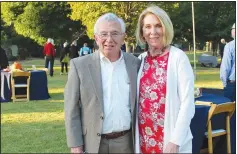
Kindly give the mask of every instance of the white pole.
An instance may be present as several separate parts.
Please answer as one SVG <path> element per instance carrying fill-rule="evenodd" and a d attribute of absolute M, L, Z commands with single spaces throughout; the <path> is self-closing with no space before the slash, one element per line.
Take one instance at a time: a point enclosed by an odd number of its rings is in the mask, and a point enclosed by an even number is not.
<path fill-rule="evenodd" d="M 195 81 L 197 79 L 196 74 L 196 49 L 195 34 L 195 28 L 194 13 L 194 4 L 192 1 L 192 17 L 193 31 L 193 42 L 194 56 L 194 71 Z"/>

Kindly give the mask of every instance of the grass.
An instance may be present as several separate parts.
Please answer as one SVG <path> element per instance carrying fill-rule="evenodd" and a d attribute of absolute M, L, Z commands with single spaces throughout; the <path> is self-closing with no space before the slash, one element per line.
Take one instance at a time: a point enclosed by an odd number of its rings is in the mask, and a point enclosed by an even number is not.
<path fill-rule="evenodd" d="M 209 52 L 197 51 L 196 52 L 196 76 L 195 87 L 215 88 L 221 89 L 223 88 L 222 83 L 220 79 L 220 68 L 213 68 L 201 67 L 199 63 L 198 65 L 198 58 L 201 54 L 205 53 L 206 54 L 212 55 L 213 54 Z M 192 66 L 194 66 L 194 59 L 193 52 L 186 52 Z M 218 58 L 218 62 L 219 64 L 221 60 L 219 56 Z"/>
<path fill-rule="evenodd" d="M 51 99 L 47 100 L 37 101 L 24 102 L 8 103 L 1 103 L 1 110 L 2 114 L 1 119 L 1 147 L 2 153 L 68 153 L 70 152 L 66 145 L 66 139 L 64 122 L 63 101 L 63 93 L 65 84 L 67 79 L 67 75 L 59 75 L 60 69 L 59 61 L 55 59 L 55 68 L 54 66 L 55 73 L 54 77 L 48 77 L 48 86 Z M 36 65 L 37 68 L 43 68 L 44 64 L 44 59 L 30 59 L 32 60 L 21 61 L 23 68 L 27 68 L 30 69 L 32 65 Z"/>
<path fill-rule="evenodd" d="M 55 68 L 55 73 L 54 77 L 48 77 L 48 86 L 51 99 L 47 100 L 37 101 L 24 102 L 10 103 L 1 103 L 1 147 L 2 153 L 68 153 L 70 152 L 66 145 L 66 139 L 64 122 L 63 101 L 63 93 L 65 84 L 67 79 L 67 75 L 59 75 L 60 71 L 60 64 L 58 60 L 56 60 L 54 70 Z M 219 78 L 219 68 L 207 68 L 201 67 L 197 64 L 197 79 L 195 85 L 197 87 L 222 88 L 221 82 Z M 36 65 L 37 68 L 43 68 L 44 64 L 44 59 L 29 59 L 21 62 L 24 68 L 30 69 L 31 65 Z M 190 60 L 191 64 L 193 64 L 193 54 L 190 52 L 186 52 Z M 197 52 L 197 60 L 201 52 Z"/>

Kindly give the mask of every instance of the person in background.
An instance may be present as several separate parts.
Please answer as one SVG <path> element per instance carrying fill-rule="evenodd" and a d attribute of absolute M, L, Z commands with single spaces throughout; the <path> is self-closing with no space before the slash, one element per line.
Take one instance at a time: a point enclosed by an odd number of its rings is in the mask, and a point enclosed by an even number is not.
<path fill-rule="evenodd" d="M 94 41 L 93 46 L 93 51 L 92 49 L 93 53 L 97 51 L 96 50 L 100 49 L 99 48 L 97 44 L 96 45 L 96 41 Z"/>
<path fill-rule="evenodd" d="M 87 43 L 84 43 L 82 48 L 80 50 L 79 56 L 84 56 L 92 53 L 91 49 L 87 46 Z"/>
<path fill-rule="evenodd" d="M 70 49 L 69 51 L 69 46 L 68 42 L 66 42 L 63 44 L 63 48 L 62 51 L 60 55 L 61 68 L 61 72 L 60 75 L 63 75 L 64 71 L 64 67 L 65 67 L 66 73 L 67 75 L 68 69 L 68 63 L 70 58 L 69 57 Z"/>
<path fill-rule="evenodd" d="M 7 57 L 6 52 L 1 46 L 0 57 L 0 70 L 9 68 L 8 58 Z"/>
<path fill-rule="evenodd" d="M 79 57 L 77 44 L 77 40 L 74 40 L 71 45 L 70 50 L 70 55 L 69 53 L 70 59 L 71 59 Z"/>
<path fill-rule="evenodd" d="M 235 57 L 236 53 L 235 46 L 235 23 L 232 27 L 231 34 L 234 40 L 233 40 L 225 45 L 223 58 L 222 61 L 220 69 L 220 78 L 223 84 L 224 88 L 224 96 L 228 98 L 232 101 L 236 101 L 236 83 L 235 78 L 236 80 L 235 69 L 236 69 L 235 62 Z"/>
<path fill-rule="evenodd" d="M 126 52 L 126 46 L 125 41 L 121 47 L 121 50 L 124 52 Z"/>
<path fill-rule="evenodd" d="M 226 46 L 225 38 L 224 40 L 222 37 L 221 42 L 219 46 L 220 53 L 221 57 L 221 63 L 222 61 L 223 55 L 225 44 Z"/>
<path fill-rule="evenodd" d="M 53 72 L 54 72 L 53 68 L 54 64 L 54 61 L 56 54 L 54 46 L 54 40 L 52 38 L 48 38 L 47 42 L 44 46 L 43 53 L 45 57 L 45 68 L 48 68 L 50 64 L 50 66 L 49 73 L 51 77 L 53 76 Z"/>
<path fill-rule="evenodd" d="M 70 62 L 70 68 L 64 94 L 65 124 L 66 128 L 67 144 L 72 153 L 133 153 L 134 140 L 135 103 L 137 71 L 138 71 L 140 64 L 139 59 L 132 55 L 121 51 L 120 48 L 124 40 L 126 27 L 124 21 L 121 21 L 114 13 L 108 13 L 101 16 L 96 22 L 94 28 L 94 36 L 99 48 L 97 51 L 90 55 L 72 59 Z"/>
<path fill-rule="evenodd" d="M 143 53 L 139 57 L 142 61 L 138 76 L 137 99 L 138 101 L 136 127 L 135 153 L 192 153 L 192 133 L 190 129 L 190 124 L 195 112 L 194 95 L 194 74 L 191 65 L 187 56 L 183 51 L 176 47 L 170 45 L 174 35 L 173 25 L 168 15 L 164 10 L 157 6 L 150 6 L 143 11 L 140 15 L 138 21 L 136 33 L 137 42 L 142 45 L 148 44 L 148 51 Z"/>

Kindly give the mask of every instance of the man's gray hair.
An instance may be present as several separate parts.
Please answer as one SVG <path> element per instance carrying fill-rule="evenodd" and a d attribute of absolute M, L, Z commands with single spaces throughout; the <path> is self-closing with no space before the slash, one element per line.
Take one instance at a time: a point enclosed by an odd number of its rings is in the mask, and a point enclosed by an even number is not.
<path fill-rule="evenodd" d="M 50 43 L 54 45 L 54 40 L 52 38 L 48 38 L 47 43 Z"/>
<path fill-rule="evenodd" d="M 94 34 L 98 32 L 98 27 L 101 21 L 117 22 L 119 22 L 121 27 L 122 32 L 125 33 L 126 29 L 126 25 L 124 21 L 113 13 L 107 13 L 103 15 L 98 18 L 94 26 Z"/>
<path fill-rule="evenodd" d="M 47 41 L 47 43 L 51 43 L 51 38 L 48 38 Z"/>

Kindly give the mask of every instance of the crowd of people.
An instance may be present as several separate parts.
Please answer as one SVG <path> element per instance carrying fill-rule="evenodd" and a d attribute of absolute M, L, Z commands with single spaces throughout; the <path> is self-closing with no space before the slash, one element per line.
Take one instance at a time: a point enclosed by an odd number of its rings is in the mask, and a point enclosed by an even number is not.
<path fill-rule="evenodd" d="M 79 50 L 78 51 L 77 40 L 74 40 L 71 45 L 66 41 L 63 45 L 63 47 L 61 51 L 60 52 L 60 56 L 61 70 L 60 75 L 63 75 L 64 73 L 64 67 L 65 69 L 65 74 L 69 73 L 68 72 L 68 64 L 69 60 L 75 58 L 87 55 L 92 53 L 92 51 L 87 45 L 87 43 L 84 43 L 84 46 Z M 54 60 L 56 56 L 56 51 L 54 43 L 54 41 L 52 38 L 48 38 L 47 42 L 45 43 L 43 51 L 43 55 L 45 56 L 45 69 L 46 67 L 49 71 L 49 75 L 52 77 L 54 73 L 53 66 L 54 68 Z"/>

